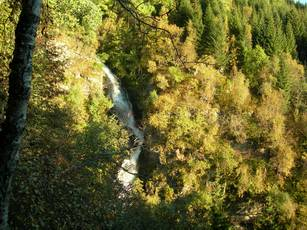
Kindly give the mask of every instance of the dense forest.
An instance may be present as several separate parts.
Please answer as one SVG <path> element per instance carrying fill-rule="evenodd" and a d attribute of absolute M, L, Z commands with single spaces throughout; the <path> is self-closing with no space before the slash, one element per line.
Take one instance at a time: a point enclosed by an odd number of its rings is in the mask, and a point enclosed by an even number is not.
<path fill-rule="evenodd" d="M 27 122 L 22 141 L 18 163 L 12 183 L 12 193 L 10 197 L 9 222 L 11 229 L 302 229 L 307 228 L 307 57 L 307 6 L 292 0 L 44 0 L 42 5 L 33 58 L 33 80 Z M 116 74 L 133 107 L 137 125 L 144 134 L 136 178 L 128 190 L 117 178 L 119 168 L 135 147 L 135 136 L 121 121 L 114 110 L 109 91 L 109 84 L 103 70 L 104 63 Z M 22 8 L 22 0 L 0 0 L 0 124 L 4 121 L 9 93 L 9 77 L 15 42 L 15 32 Z"/>

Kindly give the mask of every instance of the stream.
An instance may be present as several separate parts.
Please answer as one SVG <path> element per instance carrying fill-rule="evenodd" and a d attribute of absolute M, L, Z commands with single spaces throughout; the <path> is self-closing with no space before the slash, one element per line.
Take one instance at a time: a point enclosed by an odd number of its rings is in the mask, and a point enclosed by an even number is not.
<path fill-rule="evenodd" d="M 138 161 L 142 148 L 144 141 L 144 133 L 137 127 L 133 111 L 132 106 L 126 93 L 122 88 L 118 79 L 106 65 L 104 65 L 103 70 L 107 77 L 109 82 L 109 88 L 108 86 L 110 96 L 113 103 L 113 107 L 118 118 L 124 125 L 126 127 L 132 132 L 135 138 L 135 146 L 132 150 L 130 158 L 124 160 L 118 172 L 117 178 L 124 187 L 128 189 L 132 184 L 138 172 Z"/>

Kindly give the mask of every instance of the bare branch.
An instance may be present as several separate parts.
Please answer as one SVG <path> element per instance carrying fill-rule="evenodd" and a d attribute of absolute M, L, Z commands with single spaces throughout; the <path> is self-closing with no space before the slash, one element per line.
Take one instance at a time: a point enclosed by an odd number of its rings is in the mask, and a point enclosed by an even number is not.
<path fill-rule="evenodd" d="M 117 0 L 118 2 L 121 6 L 124 9 L 135 19 L 140 23 L 149 27 L 153 29 L 162 31 L 166 33 L 169 37 L 171 41 L 173 47 L 175 51 L 177 57 L 183 66 L 186 68 L 186 63 L 183 59 L 175 43 L 174 36 L 171 32 L 164 28 L 160 27 L 157 25 L 157 21 L 151 17 L 150 18 L 155 21 L 156 26 L 143 20 L 143 16 L 140 15 L 136 10 L 132 9 L 124 3 L 127 2 L 122 0 Z M 130 1 L 126 1 L 130 4 L 128 5 L 133 5 Z M 132 7 L 135 8 L 135 7 L 136 6 Z"/>

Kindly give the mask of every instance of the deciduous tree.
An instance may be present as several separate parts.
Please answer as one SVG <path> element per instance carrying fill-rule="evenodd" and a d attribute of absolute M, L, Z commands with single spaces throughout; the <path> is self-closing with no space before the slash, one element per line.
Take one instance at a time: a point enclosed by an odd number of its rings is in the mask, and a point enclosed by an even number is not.
<path fill-rule="evenodd" d="M 22 10 L 16 30 L 15 34 L 16 38 L 15 43 L 14 57 L 10 65 L 11 71 L 9 78 L 9 95 L 6 112 L 6 117 L 0 132 L 0 144 L 1 148 L 0 153 L 0 229 L 3 230 L 8 229 L 8 209 L 9 203 L 11 182 L 18 158 L 21 140 L 26 121 L 27 110 L 30 93 L 32 69 L 32 53 L 35 42 L 36 32 L 40 17 L 41 0 L 24 0 L 22 3 Z"/>

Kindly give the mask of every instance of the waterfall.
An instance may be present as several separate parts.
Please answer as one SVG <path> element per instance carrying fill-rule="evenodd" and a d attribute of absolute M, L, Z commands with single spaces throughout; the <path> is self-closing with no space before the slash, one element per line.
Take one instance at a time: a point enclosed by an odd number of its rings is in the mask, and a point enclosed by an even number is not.
<path fill-rule="evenodd" d="M 129 128 L 134 135 L 136 139 L 135 143 L 138 145 L 133 149 L 130 158 L 124 160 L 118 172 L 118 179 L 124 187 L 129 188 L 135 178 L 138 171 L 137 165 L 142 146 L 144 142 L 144 135 L 142 131 L 137 127 L 132 108 L 132 106 L 126 94 L 121 87 L 119 81 L 115 75 L 111 71 L 108 67 L 104 65 L 103 70 L 107 77 L 109 81 L 109 88 L 110 96 L 114 106 L 115 112 L 122 123 L 128 128 Z"/>

